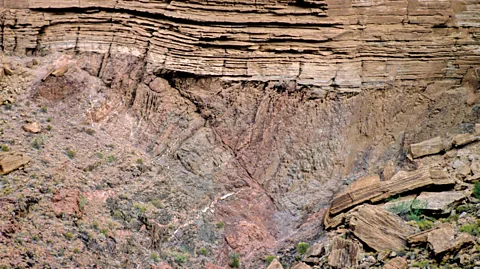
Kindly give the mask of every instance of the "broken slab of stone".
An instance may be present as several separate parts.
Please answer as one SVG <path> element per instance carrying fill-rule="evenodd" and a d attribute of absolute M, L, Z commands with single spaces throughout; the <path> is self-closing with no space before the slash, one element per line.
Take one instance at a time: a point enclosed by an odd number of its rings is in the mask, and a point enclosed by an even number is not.
<path fill-rule="evenodd" d="M 439 153 L 444 150 L 444 145 L 443 141 L 441 137 L 436 137 L 431 139 L 414 144 L 410 144 L 410 151 L 412 155 L 413 158 L 417 158 L 425 156 Z"/>
<path fill-rule="evenodd" d="M 450 225 L 441 225 L 443 226 L 428 233 L 427 237 L 427 241 L 435 256 L 442 255 L 449 253 L 454 253 L 459 250 L 465 245 L 470 244 L 474 242 L 474 238 L 470 235 L 466 233 L 462 233 L 455 239 L 455 232 L 454 228 Z"/>
<path fill-rule="evenodd" d="M 341 238 L 340 236 L 333 237 L 332 249 L 328 257 L 328 264 L 335 268 L 349 268 L 358 266 L 359 256 L 361 249 L 360 245 L 352 240 L 346 239 Z"/>
<path fill-rule="evenodd" d="M 395 214 L 398 214 L 405 213 L 409 212 L 411 207 L 414 202 L 417 196 L 416 194 L 413 194 L 409 195 L 397 198 L 382 205 L 380 206 L 386 210 Z"/>
<path fill-rule="evenodd" d="M 3 67 L 5 75 L 9 76 L 13 75 L 13 71 L 10 67 L 9 65 L 4 65 L 4 67 Z"/>
<path fill-rule="evenodd" d="M 29 157 L 22 153 L 10 152 L 6 152 L 8 153 L 0 153 L 0 175 L 8 174 L 9 173 L 27 164 L 31 160 Z"/>
<path fill-rule="evenodd" d="M 268 269 L 284 269 L 280 262 L 276 259 L 274 259 L 267 268 Z"/>
<path fill-rule="evenodd" d="M 433 213 L 444 214 L 450 213 L 455 205 L 459 202 L 467 197 L 469 195 L 463 191 L 445 191 L 443 192 L 422 192 L 416 199 L 417 202 L 412 203 L 411 208 L 416 209 L 432 211 Z"/>
<path fill-rule="evenodd" d="M 453 144 L 458 147 L 461 146 L 477 141 L 478 137 L 472 134 L 468 133 L 464 134 L 460 134 L 456 135 L 453 139 Z"/>
<path fill-rule="evenodd" d="M 24 131 L 32 133 L 37 133 L 41 132 L 41 127 L 40 123 L 36 122 L 31 122 L 33 123 L 28 123 L 23 126 Z"/>
<path fill-rule="evenodd" d="M 392 179 L 371 184 L 355 190 L 350 190 L 334 198 L 331 204 L 329 214 L 335 215 L 350 208 L 367 201 L 374 202 L 378 202 L 386 199 L 392 196 L 423 187 L 434 185 L 437 181 L 433 181 L 430 175 L 430 169 L 426 167 L 410 172 L 399 171 L 399 176 L 395 175 Z M 438 180 L 440 184 L 444 183 Z"/>
<path fill-rule="evenodd" d="M 407 237 L 415 232 L 415 229 L 407 224 L 403 219 L 394 214 L 387 211 L 379 206 L 371 205 L 363 205 L 356 208 L 347 218 L 348 226 L 355 236 L 371 248 L 377 251 L 388 250 L 402 250 L 406 245 L 407 241 Z"/>
<path fill-rule="evenodd" d="M 396 257 L 387 262 L 383 267 L 383 269 L 406 269 L 408 265 L 406 259 L 402 257 Z"/>
<path fill-rule="evenodd" d="M 433 169 L 430 169 L 430 174 L 431 178 L 434 183 L 434 185 L 451 185 L 455 184 L 455 179 L 448 174 L 448 172 L 440 169 L 431 168 Z"/>

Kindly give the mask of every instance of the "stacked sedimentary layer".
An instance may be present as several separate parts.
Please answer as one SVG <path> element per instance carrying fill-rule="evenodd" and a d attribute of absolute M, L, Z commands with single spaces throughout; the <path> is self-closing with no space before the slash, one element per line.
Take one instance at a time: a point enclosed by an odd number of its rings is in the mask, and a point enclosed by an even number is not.
<path fill-rule="evenodd" d="M 219 76 L 239 80 L 295 80 L 300 84 L 317 86 L 330 90 L 357 92 L 367 88 L 383 87 L 394 83 L 422 80 L 426 81 L 445 80 L 457 85 L 471 66 L 480 63 L 480 0 L 452 0 L 317 0 L 182 0 L 178 1 L 158 0 L 0 0 L 1 15 L 0 46 L 4 53 L 21 54 L 53 50 L 68 50 L 116 54 L 131 54 L 146 59 L 152 70 L 160 68 L 191 73 L 198 75 Z"/>

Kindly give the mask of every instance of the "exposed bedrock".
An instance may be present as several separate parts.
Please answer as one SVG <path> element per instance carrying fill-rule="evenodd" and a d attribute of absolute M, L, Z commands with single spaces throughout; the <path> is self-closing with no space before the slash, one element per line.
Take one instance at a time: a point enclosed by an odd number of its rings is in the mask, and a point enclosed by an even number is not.
<path fill-rule="evenodd" d="M 225 222 L 225 243 L 247 261 L 258 260 L 266 254 L 302 240 L 308 240 L 322 236 L 322 218 L 333 197 L 358 177 L 373 173 L 383 174 L 384 166 L 394 171 L 409 165 L 404 146 L 435 137 L 439 133 L 464 133 L 472 130 L 479 116 L 478 91 L 480 52 L 480 2 L 475 0 L 457 1 L 267 1 L 94 1 L 0 0 L 1 13 L 0 46 L 5 55 L 46 55 L 52 52 L 78 53 L 52 64 L 52 68 L 68 63 L 73 67 L 61 78 L 51 77 L 35 86 L 54 96 L 61 90 L 73 95 L 83 87 L 70 87 L 78 72 L 88 73 L 101 79 L 115 97 L 92 101 L 92 109 L 83 115 L 96 123 L 128 124 L 125 133 L 164 164 L 158 175 L 163 181 L 145 189 L 145 193 L 155 194 L 176 210 L 194 215 L 215 203 L 215 217 Z M 107 116 L 113 111 L 127 112 L 125 118 Z M 218 263 L 227 264 L 228 251 L 218 256 Z"/>
<path fill-rule="evenodd" d="M 186 72 L 197 75 L 219 76 L 230 79 L 263 81 L 276 80 L 294 80 L 303 85 L 313 85 L 329 90 L 358 93 L 361 89 L 383 87 L 400 81 L 422 80 L 426 81 L 445 80 L 457 84 L 471 66 L 480 62 L 478 46 L 480 42 L 480 5 L 478 0 L 454 1 L 347 1 L 329 0 L 309 1 L 305 0 L 213 1 L 185 0 L 181 1 L 71 0 L 67 1 L 37 0 L 0 0 L 0 7 L 4 7 L 1 15 L 0 46 L 4 53 L 25 54 L 68 50 L 80 52 L 92 52 L 113 54 L 124 53 L 144 58 L 152 69 L 158 68 Z"/>

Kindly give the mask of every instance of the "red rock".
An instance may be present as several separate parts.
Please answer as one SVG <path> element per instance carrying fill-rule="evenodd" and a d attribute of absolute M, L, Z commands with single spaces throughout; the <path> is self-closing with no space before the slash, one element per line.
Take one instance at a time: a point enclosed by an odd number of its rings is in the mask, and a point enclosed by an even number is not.
<path fill-rule="evenodd" d="M 164 262 L 159 263 L 161 264 L 155 265 L 151 265 L 151 269 L 172 269 L 172 267 L 168 264 Z"/>
<path fill-rule="evenodd" d="M 52 204 L 51 206 L 53 211 L 57 217 L 61 217 L 65 214 L 71 216 L 81 217 L 82 213 L 79 207 L 80 195 L 80 190 L 70 190 L 62 189 L 52 197 Z"/>

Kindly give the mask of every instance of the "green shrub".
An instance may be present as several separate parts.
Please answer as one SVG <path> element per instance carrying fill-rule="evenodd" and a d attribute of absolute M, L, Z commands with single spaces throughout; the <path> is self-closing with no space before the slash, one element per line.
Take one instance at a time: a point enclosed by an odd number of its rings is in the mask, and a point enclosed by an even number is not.
<path fill-rule="evenodd" d="M 143 159 L 140 158 L 136 160 L 136 163 L 140 165 L 143 165 L 144 161 L 143 163 Z"/>
<path fill-rule="evenodd" d="M 96 221 L 91 224 L 91 228 L 95 229 L 96 230 L 100 229 L 99 228 L 99 223 Z"/>
<path fill-rule="evenodd" d="M 239 255 L 235 253 L 234 253 L 230 255 L 230 260 L 228 265 L 233 268 L 240 268 L 240 262 Z"/>
<path fill-rule="evenodd" d="M 270 265 L 273 261 L 274 260 L 277 258 L 275 255 L 267 255 L 264 259 L 265 263 L 268 265 Z"/>
<path fill-rule="evenodd" d="M 480 199 L 480 182 L 476 182 L 474 186 L 473 192 L 472 194 L 475 198 Z"/>
<path fill-rule="evenodd" d="M 43 113 L 47 113 L 48 112 L 48 108 L 46 106 L 42 106 L 40 109 L 41 112 Z"/>
<path fill-rule="evenodd" d="M 209 251 L 208 250 L 207 248 L 203 247 L 199 249 L 198 254 L 200 255 L 207 256 Z"/>
<path fill-rule="evenodd" d="M 47 124 L 47 130 L 50 131 L 54 128 L 53 127 L 50 123 L 48 126 Z"/>
<path fill-rule="evenodd" d="M 146 213 L 147 209 L 146 206 L 136 203 L 135 205 L 134 203 L 134 208 L 137 212 L 138 214 L 142 214 Z"/>
<path fill-rule="evenodd" d="M 44 140 L 42 138 L 38 138 L 38 137 L 34 139 L 32 143 L 32 147 L 38 150 L 44 145 Z"/>
<path fill-rule="evenodd" d="M 152 260 L 154 262 L 159 262 L 161 260 L 159 255 L 156 253 L 152 252 L 150 255 L 150 260 Z"/>
<path fill-rule="evenodd" d="M 47 119 L 47 122 L 51 122 L 52 121 L 52 117 L 50 115 Z"/>
<path fill-rule="evenodd" d="M 309 247 L 309 244 L 304 242 L 299 242 L 296 247 L 297 252 L 302 255 L 306 253 Z"/>
<path fill-rule="evenodd" d="M 97 152 L 96 155 L 99 159 L 103 159 L 104 157 L 104 156 L 101 152 Z"/>
<path fill-rule="evenodd" d="M 218 222 L 217 224 L 217 228 L 221 229 L 224 228 L 224 224 L 225 226 L 224 222 L 220 221 L 222 222 Z"/>
<path fill-rule="evenodd" d="M 480 221 L 476 223 L 471 223 L 462 225 L 460 229 L 461 232 L 465 232 L 470 234 L 474 236 L 480 236 Z"/>
<path fill-rule="evenodd" d="M 79 254 L 80 252 L 81 251 L 77 248 L 74 248 L 73 252 L 76 254 Z"/>
<path fill-rule="evenodd" d="M 183 263 L 187 262 L 187 256 L 184 254 L 178 253 L 174 253 L 174 258 L 177 263 Z"/>
<path fill-rule="evenodd" d="M 10 151 L 10 148 L 6 145 L 2 145 L 1 148 L 2 151 L 6 152 Z"/>
<path fill-rule="evenodd" d="M 69 159 L 72 159 L 76 157 L 76 152 L 73 150 L 69 148 L 67 148 L 65 153 Z"/>
<path fill-rule="evenodd" d="M 413 267 L 418 267 L 423 269 L 426 268 L 430 268 L 430 264 L 429 260 L 421 260 L 423 261 L 418 261 L 413 263 Z"/>
<path fill-rule="evenodd" d="M 110 163 L 114 162 L 117 158 L 116 157 L 115 155 L 110 155 L 107 157 L 107 161 Z"/>
<path fill-rule="evenodd" d="M 108 229 L 106 228 L 102 228 L 100 231 L 100 233 L 106 235 L 104 236 L 108 236 Z"/>
<path fill-rule="evenodd" d="M 79 200 L 79 208 L 82 212 L 86 204 L 88 203 L 85 197 L 82 195 Z"/>
<path fill-rule="evenodd" d="M 424 231 L 429 229 L 433 228 L 434 223 L 432 221 L 425 219 L 417 221 L 417 225 L 419 226 L 420 230 Z"/>
<path fill-rule="evenodd" d="M 91 128 L 86 128 L 84 131 L 89 135 L 93 136 L 95 134 L 95 130 Z"/>
<path fill-rule="evenodd" d="M 73 239 L 73 234 L 70 232 L 66 232 L 64 235 L 66 239 L 70 241 L 71 240 Z"/>
<path fill-rule="evenodd" d="M 151 200 L 150 203 L 156 207 L 156 208 L 161 209 L 165 208 L 165 206 L 161 200 L 159 199 L 153 199 L 155 200 Z"/>

